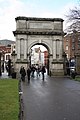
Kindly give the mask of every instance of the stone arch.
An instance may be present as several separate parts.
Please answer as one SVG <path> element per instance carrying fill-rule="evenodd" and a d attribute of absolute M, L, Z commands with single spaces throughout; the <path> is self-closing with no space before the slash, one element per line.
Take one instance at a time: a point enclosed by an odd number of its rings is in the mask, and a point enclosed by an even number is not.
<path fill-rule="evenodd" d="M 48 43 L 45 42 L 44 44 L 44 42 L 40 43 L 39 44 L 36 40 L 35 42 L 33 42 L 29 45 L 28 49 L 28 53 L 29 52 L 31 48 L 35 45 L 42 45 L 47 48 L 47 49 L 50 55 L 51 53 L 52 55 L 52 50 L 50 46 L 49 47 Z"/>
<path fill-rule="evenodd" d="M 27 67 L 28 63 L 29 63 L 28 59 L 28 55 L 31 47 L 37 44 L 40 44 L 44 46 L 48 49 L 49 53 L 49 70 L 50 70 L 52 75 L 64 75 L 64 68 L 63 63 L 64 61 L 62 57 L 63 51 L 63 34 L 64 36 L 63 29 L 63 19 L 59 18 L 41 18 L 25 17 L 17 17 L 16 19 L 15 17 L 16 23 L 16 31 L 13 31 L 13 33 L 16 38 L 16 69 L 20 68 L 20 67 L 22 64 Z M 20 51 L 21 47 L 25 48 L 21 50 L 23 50 L 22 54 L 21 55 Z M 21 38 L 23 38 L 23 43 L 21 43 Z"/>

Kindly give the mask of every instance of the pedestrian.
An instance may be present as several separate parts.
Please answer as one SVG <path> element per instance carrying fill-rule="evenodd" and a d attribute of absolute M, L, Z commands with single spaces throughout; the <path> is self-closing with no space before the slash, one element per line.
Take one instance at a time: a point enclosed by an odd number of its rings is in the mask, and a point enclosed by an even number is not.
<path fill-rule="evenodd" d="M 32 77 L 34 78 L 34 73 L 36 69 L 34 65 L 31 66 Z"/>
<path fill-rule="evenodd" d="M 36 69 L 37 75 L 37 77 L 40 76 L 41 69 L 39 65 Z"/>
<path fill-rule="evenodd" d="M 42 78 L 44 82 L 44 73 L 46 73 L 46 71 L 45 66 L 42 66 L 42 71 L 41 69 L 42 73 Z"/>
<path fill-rule="evenodd" d="M 9 59 L 8 62 L 8 76 L 11 76 L 11 59 Z"/>
<path fill-rule="evenodd" d="M 8 65 L 5 66 L 7 73 L 8 71 Z"/>
<path fill-rule="evenodd" d="M 2 72 L 4 72 L 4 62 L 2 65 Z"/>
<path fill-rule="evenodd" d="M 27 72 L 28 83 L 30 83 L 30 77 L 31 71 L 30 67 L 28 67 Z"/>
<path fill-rule="evenodd" d="M 23 81 L 25 81 L 26 72 L 24 67 L 22 65 L 20 69 L 21 79 Z"/>

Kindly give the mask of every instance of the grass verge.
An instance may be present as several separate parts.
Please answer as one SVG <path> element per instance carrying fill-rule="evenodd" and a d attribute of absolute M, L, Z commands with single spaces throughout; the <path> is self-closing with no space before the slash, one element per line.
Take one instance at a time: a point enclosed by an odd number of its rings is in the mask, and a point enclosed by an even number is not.
<path fill-rule="evenodd" d="M 18 80 L 12 79 L 1 79 L 0 82 L 0 120 L 18 120 L 19 107 L 19 103 L 18 98 L 19 100 L 18 89 Z"/>

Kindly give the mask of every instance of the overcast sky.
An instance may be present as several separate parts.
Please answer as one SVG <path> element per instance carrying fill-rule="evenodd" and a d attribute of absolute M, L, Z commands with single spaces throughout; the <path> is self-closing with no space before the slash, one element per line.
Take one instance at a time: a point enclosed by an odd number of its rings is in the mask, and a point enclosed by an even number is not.
<path fill-rule="evenodd" d="M 12 31 L 16 30 L 16 25 L 15 18 L 19 16 L 34 17 L 38 17 L 55 18 L 61 18 L 65 20 L 65 15 L 68 11 L 68 10 L 74 6 L 76 6 L 78 4 L 78 0 L 0 0 L 0 40 L 3 39 L 15 40 L 15 38 Z M 65 21 L 64 23 L 64 28 L 65 26 Z"/>

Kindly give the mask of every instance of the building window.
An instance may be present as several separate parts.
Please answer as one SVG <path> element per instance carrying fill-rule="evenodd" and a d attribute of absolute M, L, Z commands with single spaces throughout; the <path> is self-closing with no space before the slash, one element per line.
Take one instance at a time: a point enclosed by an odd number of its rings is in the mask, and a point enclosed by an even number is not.
<path fill-rule="evenodd" d="M 72 44 L 72 49 L 75 49 L 75 44 Z"/>
<path fill-rule="evenodd" d="M 9 60 L 10 59 L 10 55 L 6 55 L 6 60 Z"/>
<path fill-rule="evenodd" d="M 76 39 L 72 38 L 72 42 L 75 42 L 75 40 Z"/>
<path fill-rule="evenodd" d="M 68 50 L 68 45 L 66 45 L 66 50 Z"/>
<path fill-rule="evenodd" d="M 68 42 L 68 39 L 65 40 Z"/>
<path fill-rule="evenodd" d="M 78 36 L 78 42 L 80 42 L 80 36 Z"/>
<path fill-rule="evenodd" d="M 80 35 L 78 38 L 78 49 L 80 49 Z"/>
<path fill-rule="evenodd" d="M 78 44 L 78 49 L 80 49 L 80 41 Z"/>

